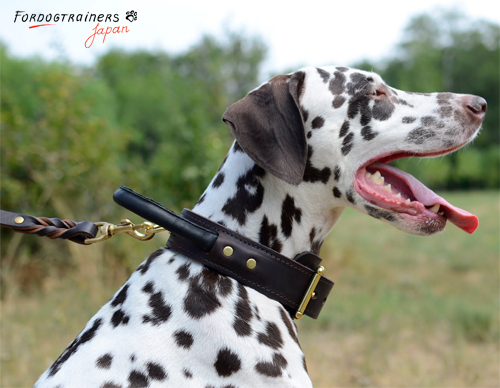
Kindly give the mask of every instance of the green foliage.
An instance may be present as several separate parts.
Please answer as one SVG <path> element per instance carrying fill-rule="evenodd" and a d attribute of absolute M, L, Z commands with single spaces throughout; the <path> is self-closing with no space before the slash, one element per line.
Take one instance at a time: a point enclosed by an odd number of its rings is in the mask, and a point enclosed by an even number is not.
<path fill-rule="evenodd" d="M 204 190 L 222 160 L 231 142 L 230 132 L 220 119 L 225 108 L 257 83 L 257 77 L 266 49 L 259 40 L 230 33 L 226 41 L 219 42 L 207 36 L 185 53 L 173 57 L 164 53 L 111 51 L 101 57 L 94 67 L 84 68 L 64 62 L 47 62 L 37 58 L 19 59 L 12 57 L 4 46 L 0 46 L 2 100 L 1 105 L 1 165 L 2 169 L 1 208 L 43 216 L 56 216 L 79 220 L 118 222 L 124 212 L 111 201 L 112 193 L 123 183 L 174 208 L 191 207 Z M 86 255 L 73 245 L 51 244 L 39 239 L 22 237 L 2 228 L 1 232 L 5 242 L 2 246 L 3 277 L 16 278 L 18 286 L 26 290 L 38 287 L 55 267 L 63 271 L 81 265 Z M 133 241 L 109 242 L 104 249 L 113 249 L 115 259 L 125 267 L 137 265 L 127 261 Z M 94 259 L 105 256 L 101 248 Z"/>

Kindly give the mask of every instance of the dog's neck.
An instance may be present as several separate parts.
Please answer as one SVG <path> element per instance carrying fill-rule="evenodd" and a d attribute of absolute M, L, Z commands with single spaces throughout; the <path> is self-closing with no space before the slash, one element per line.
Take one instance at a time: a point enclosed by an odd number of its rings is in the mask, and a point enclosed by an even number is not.
<path fill-rule="evenodd" d="M 221 224 L 290 258 L 304 251 L 311 251 L 318 254 L 322 243 L 339 218 L 344 208 L 332 206 L 332 186 L 321 182 L 313 183 L 302 183 L 297 186 L 290 185 L 268 173 L 254 163 L 243 151 L 236 141 L 211 183 L 193 209 L 194 212 Z"/>

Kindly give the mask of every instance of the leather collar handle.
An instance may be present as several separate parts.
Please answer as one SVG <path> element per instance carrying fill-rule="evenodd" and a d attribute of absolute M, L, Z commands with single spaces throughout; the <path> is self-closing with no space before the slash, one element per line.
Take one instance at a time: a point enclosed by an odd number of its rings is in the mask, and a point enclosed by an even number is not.
<path fill-rule="evenodd" d="M 177 234 L 190 240 L 204 251 L 207 252 L 212 248 L 217 238 L 217 234 L 185 219 L 151 199 L 140 194 L 125 186 L 121 186 L 113 195 L 113 200 L 119 205 L 125 208 L 147 220 L 159 225 L 172 233 Z"/>

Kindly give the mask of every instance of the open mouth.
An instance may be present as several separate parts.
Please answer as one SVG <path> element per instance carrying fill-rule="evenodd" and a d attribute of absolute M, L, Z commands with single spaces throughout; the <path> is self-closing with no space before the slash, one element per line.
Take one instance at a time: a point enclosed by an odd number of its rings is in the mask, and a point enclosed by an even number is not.
<path fill-rule="evenodd" d="M 435 231 L 443 229 L 447 220 L 468 233 L 472 234 L 478 228 L 478 220 L 476 216 L 464 210 L 454 206 L 428 188 L 411 175 L 392 166 L 386 165 L 391 161 L 407 157 L 421 157 L 440 156 L 451 152 L 461 147 L 456 148 L 433 154 L 413 154 L 404 152 L 380 156 L 368 162 L 358 169 L 354 184 L 357 191 L 365 200 L 381 208 L 397 212 L 403 217 L 422 221 L 429 225 L 432 224 Z"/>

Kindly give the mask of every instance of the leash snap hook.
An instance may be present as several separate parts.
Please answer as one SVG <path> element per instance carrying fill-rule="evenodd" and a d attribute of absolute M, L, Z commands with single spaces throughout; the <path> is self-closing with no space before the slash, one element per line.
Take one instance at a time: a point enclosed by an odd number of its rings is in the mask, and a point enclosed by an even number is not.
<path fill-rule="evenodd" d="M 99 228 L 95 238 L 90 238 L 85 240 L 85 244 L 88 245 L 105 241 L 117 234 L 125 234 L 138 240 L 145 241 L 152 239 L 156 233 L 165 231 L 165 229 L 147 221 L 136 225 L 127 219 L 123 219 L 120 224 L 113 224 L 106 222 L 96 222 L 95 225 Z M 145 232 L 138 232 L 142 229 Z"/>

